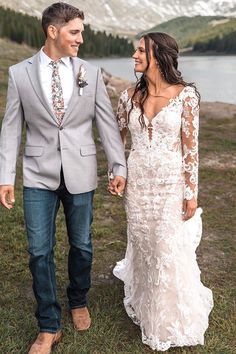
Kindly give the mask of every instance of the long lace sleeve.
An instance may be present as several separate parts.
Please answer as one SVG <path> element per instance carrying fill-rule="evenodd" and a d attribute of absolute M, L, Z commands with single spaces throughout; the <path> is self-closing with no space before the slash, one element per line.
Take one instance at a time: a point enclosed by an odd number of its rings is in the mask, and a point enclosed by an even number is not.
<path fill-rule="evenodd" d="M 127 89 L 121 93 L 118 103 L 116 118 L 117 120 L 120 133 L 122 141 L 125 147 L 126 140 L 126 138 L 128 123 L 128 110 L 127 105 L 129 98 Z M 112 170 L 110 169 L 108 169 L 108 180 L 110 180 L 114 179 L 114 175 Z"/>
<path fill-rule="evenodd" d="M 127 133 L 128 123 L 128 102 L 129 98 L 127 90 L 126 90 L 122 92 L 118 102 L 117 114 L 116 116 L 120 132 L 122 140 L 125 146 L 126 135 Z"/>
<path fill-rule="evenodd" d="M 191 200 L 194 196 L 197 200 L 198 188 L 198 142 L 199 120 L 199 103 L 194 88 L 189 87 L 184 97 L 183 102 L 182 125 L 182 139 L 183 161 L 183 165 L 185 176 L 185 186 L 184 199 Z"/>

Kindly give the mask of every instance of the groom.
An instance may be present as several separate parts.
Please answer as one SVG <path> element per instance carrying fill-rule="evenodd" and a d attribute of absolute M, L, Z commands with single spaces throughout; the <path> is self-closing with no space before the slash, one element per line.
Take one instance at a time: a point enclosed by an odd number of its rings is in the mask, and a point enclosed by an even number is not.
<path fill-rule="evenodd" d="M 8 209 L 12 209 L 14 202 L 14 188 L 17 158 L 21 140 L 23 126 L 26 126 L 26 141 L 23 159 L 24 188 L 23 193 L 25 220 L 29 246 L 30 260 L 29 264 L 33 279 L 33 288 L 37 303 L 36 317 L 38 321 L 40 332 L 29 353 L 34 354 L 50 354 L 53 345 L 61 339 L 60 323 L 61 309 L 56 296 L 56 284 L 53 251 L 55 244 L 55 220 L 61 201 L 64 210 L 70 247 L 68 261 L 69 283 L 67 293 L 74 326 L 78 330 L 89 329 L 91 321 L 87 306 L 87 293 L 90 287 L 90 275 L 92 259 L 91 230 L 93 197 L 97 184 L 97 171 L 96 150 L 92 130 L 93 120 L 96 123 L 108 161 L 109 169 L 113 171 L 114 178 L 110 183 L 109 188 L 115 194 L 122 193 L 125 185 L 126 167 L 124 152 L 118 129 L 101 75 L 100 71 L 77 57 L 78 50 L 83 41 L 82 35 L 84 15 L 82 11 L 70 5 L 61 2 L 52 4 L 43 12 L 42 24 L 46 37 L 45 46 L 33 57 L 9 68 L 9 81 L 6 112 L 2 124 L 0 143 L 0 203 Z"/>

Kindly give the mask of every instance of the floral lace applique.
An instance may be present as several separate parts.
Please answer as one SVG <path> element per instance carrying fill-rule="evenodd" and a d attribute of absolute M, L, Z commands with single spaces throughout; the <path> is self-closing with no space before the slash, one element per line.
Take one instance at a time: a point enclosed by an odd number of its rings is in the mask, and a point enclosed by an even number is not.
<path fill-rule="evenodd" d="M 138 120 L 140 113 L 140 109 L 135 103 L 130 116 L 130 122 L 128 122 L 128 113 L 131 107 L 131 101 L 127 90 L 123 91 L 118 102 L 117 119 L 123 140 L 125 140 L 125 136 L 128 128 L 130 130 L 132 138 L 132 148 L 136 149 L 145 151 L 150 148 L 157 150 L 159 149 L 159 153 L 163 152 L 177 152 L 181 150 L 182 158 L 181 166 L 185 176 L 185 189 L 184 196 L 188 201 L 194 197 L 197 199 L 198 189 L 198 140 L 199 118 L 199 107 L 198 100 L 194 88 L 187 86 L 182 91 L 176 98 L 170 100 L 168 104 L 152 119 L 151 124 L 145 117 L 146 125 L 146 129 L 142 130 Z M 174 169 L 179 161 L 179 157 L 174 153 L 165 157 L 170 159 L 166 166 L 166 180 L 170 174 L 171 159 L 172 160 Z M 162 181 L 165 174 L 162 168 Z"/>

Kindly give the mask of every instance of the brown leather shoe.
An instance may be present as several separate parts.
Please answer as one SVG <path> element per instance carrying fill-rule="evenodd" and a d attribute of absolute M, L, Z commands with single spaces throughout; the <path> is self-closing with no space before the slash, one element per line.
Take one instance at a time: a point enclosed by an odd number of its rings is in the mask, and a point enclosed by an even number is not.
<path fill-rule="evenodd" d="M 61 339 L 62 335 L 62 333 L 63 332 L 59 331 L 58 332 L 54 334 L 55 333 L 40 332 L 36 340 L 31 347 L 29 353 L 27 354 L 50 354 L 53 346 L 57 344 Z"/>
<path fill-rule="evenodd" d="M 72 318 L 75 329 L 81 331 L 89 329 L 89 328 L 91 324 L 91 320 L 89 312 L 86 306 L 82 308 L 80 308 L 72 309 L 71 312 Z"/>

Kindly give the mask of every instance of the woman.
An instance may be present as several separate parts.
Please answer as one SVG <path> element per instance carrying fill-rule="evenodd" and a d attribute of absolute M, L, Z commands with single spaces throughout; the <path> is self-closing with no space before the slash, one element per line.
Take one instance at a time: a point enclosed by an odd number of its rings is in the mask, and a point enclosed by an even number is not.
<path fill-rule="evenodd" d="M 193 84 L 188 84 L 184 81 L 178 68 L 178 46 L 174 39 L 165 33 L 150 33 L 142 37 L 133 56 L 135 63 L 135 71 L 143 74 L 133 89 L 128 89 L 122 93 L 119 101 L 117 118 L 123 141 L 125 142 L 127 131 L 131 132 L 132 146 L 128 161 L 128 175 L 125 199 L 128 227 L 128 243 L 125 258 L 116 265 L 113 273 L 125 283 L 124 305 L 128 314 L 136 324 L 140 325 L 143 343 L 147 344 L 154 350 L 164 351 L 171 347 L 198 345 L 204 343 L 204 333 L 208 326 L 208 317 L 213 305 L 212 292 L 200 282 L 200 272 L 196 260 L 195 250 L 201 238 L 201 209 L 197 209 L 198 177 L 198 133 L 199 101 L 200 95 Z"/>

